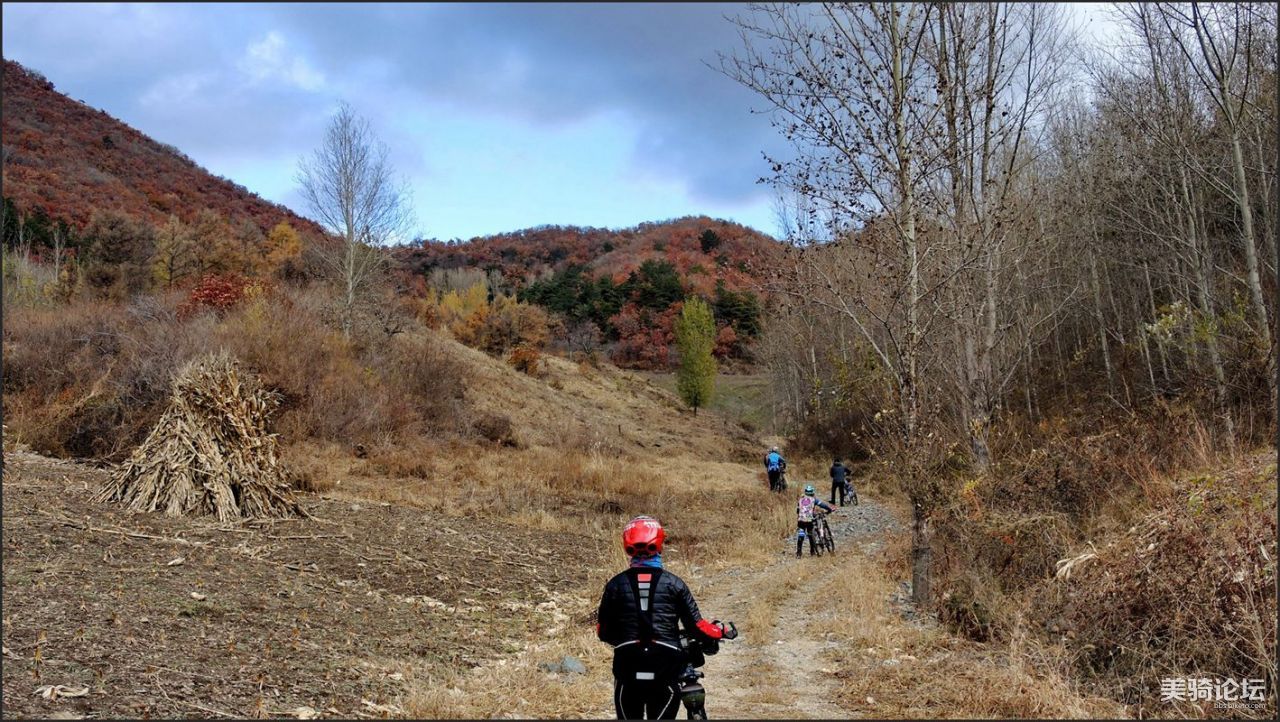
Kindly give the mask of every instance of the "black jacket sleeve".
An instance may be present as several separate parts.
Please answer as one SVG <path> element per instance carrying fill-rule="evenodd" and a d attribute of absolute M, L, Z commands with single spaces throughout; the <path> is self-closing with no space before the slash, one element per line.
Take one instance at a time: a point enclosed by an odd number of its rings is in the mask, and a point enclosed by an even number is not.
<path fill-rule="evenodd" d="M 677 597 L 678 601 L 677 610 L 683 627 L 691 632 L 697 630 L 697 622 L 702 619 L 698 606 L 687 584 L 680 580 Z"/>
<path fill-rule="evenodd" d="M 620 630 L 612 629 L 618 616 L 617 608 L 616 585 L 611 583 L 605 586 L 597 613 L 597 635 L 600 640 L 613 644 L 619 643 L 614 641 L 616 633 Z"/>

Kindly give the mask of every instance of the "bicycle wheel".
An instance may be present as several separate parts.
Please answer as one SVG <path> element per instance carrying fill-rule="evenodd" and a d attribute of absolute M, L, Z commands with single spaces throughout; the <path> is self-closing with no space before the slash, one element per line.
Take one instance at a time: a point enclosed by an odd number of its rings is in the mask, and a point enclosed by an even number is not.
<path fill-rule="evenodd" d="M 834 536 L 825 520 L 823 521 L 824 530 L 824 541 L 829 552 L 834 553 L 835 547 Z"/>

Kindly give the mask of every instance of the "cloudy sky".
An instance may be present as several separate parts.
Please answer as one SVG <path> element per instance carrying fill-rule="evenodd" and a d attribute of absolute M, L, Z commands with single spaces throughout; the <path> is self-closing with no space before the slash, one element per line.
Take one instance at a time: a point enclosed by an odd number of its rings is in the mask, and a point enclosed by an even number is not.
<path fill-rule="evenodd" d="M 770 190 L 755 180 L 768 171 L 760 153 L 783 153 L 782 143 L 751 93 L 712 69 L 719 51 L 732 52 L 740 42 L 728 17 L 745 10 L 734 4 L 360 4 L 76 4 L 3 4 L 3 55 L 44 73 L 60 91 L 98 107 L 162 142 L 174 144 L 214 173 L 231 178 L 269 199 L 305 212 L 294 178 L 298 158 L 319 144 L 325 124 L 340 101 L 350 102 L 390 147 L 393 164 L 410 182 L 419 235 L 443 239 L 470 237 L 546 223 L 620 227 L 691 214 L 728 218 L 775 234 Z M 1076 10 L 1082 24 L 1093 20 L 1088 10 Z"/>

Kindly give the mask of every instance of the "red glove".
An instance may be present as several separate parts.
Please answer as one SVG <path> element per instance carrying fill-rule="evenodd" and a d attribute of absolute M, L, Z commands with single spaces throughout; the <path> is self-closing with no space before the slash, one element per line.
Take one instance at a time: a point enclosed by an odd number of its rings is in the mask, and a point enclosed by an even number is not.
<path fill-rule="evenodd" d="M 709 638 L 718 640 L 723 637 L 723 630 L 706 619 L 702 619 L 697 622 L 697 629 Z"/>

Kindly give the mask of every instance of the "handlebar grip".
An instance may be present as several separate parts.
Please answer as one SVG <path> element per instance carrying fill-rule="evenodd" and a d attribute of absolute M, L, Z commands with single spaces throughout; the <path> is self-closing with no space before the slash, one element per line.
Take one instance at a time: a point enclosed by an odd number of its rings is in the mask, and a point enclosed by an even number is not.
<path fill-rule="evenodd" d="M 724 623 L 718 623 L 722 631 L 722 639 L 731 640 L 735 639 L 738 635 L 736 627 L 732 621 L 727 623 L 728 627 L 726 628 Z"/>

